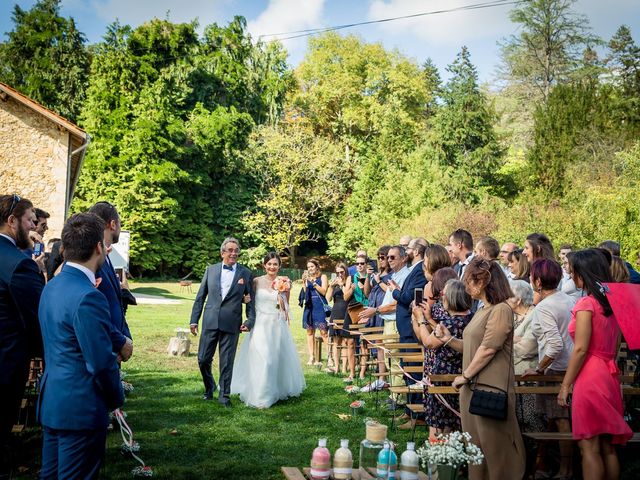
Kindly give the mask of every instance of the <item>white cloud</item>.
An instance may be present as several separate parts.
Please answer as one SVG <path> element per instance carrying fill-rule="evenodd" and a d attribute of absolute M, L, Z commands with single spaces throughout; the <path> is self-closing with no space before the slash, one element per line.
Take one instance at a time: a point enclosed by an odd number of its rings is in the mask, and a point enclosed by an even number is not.
<path fill-rule="evenodd" d="M 256 18 L 248 22 L 248 29 L 254 39 L 263 35 L 295 31 L 318 27 L 322 26 L 322 22 L 325 0 L 270 0 L 267 8 Z M 306 37 L 284 40 L 283 44 L 290 53 L 299 53 L 306 45 Z M 263 39 L 269 41 L 275 37 L 270 36 Z"/>
<path fill-rule="evenodd" d="M 168 17 L 170 21 L 177 23 L 190 22 L 197 18 L 201 28 L 221 18 L 222 8 L 229 1 L 211 0 L 91 0 L 91 5 L 97 16 L 108 22 L 119 19 L 121 23 L 135 27 L 154 18 L 164 19 Z"/>
<path fill-rule="evenodd" d="M 496 39 L 511 33 L 514 28 L 508 17 L 509 10 L 513 6 L 502 6 L 490 8 L 441 13 L 408 19 L 401 19 L 379 24 L 380 31 L 393 36 L 410 36 L 426 42 L 430 46 L 459 46 L 477 40 L 492 38 Z M 447 10 L 480 2 L 472 0 L 434 0 L 427 2 L 420 0 L 374 0 L 370 5 L 368 13 L 369 20 L 377 20 L 381 19 L 441 10 Z"/>

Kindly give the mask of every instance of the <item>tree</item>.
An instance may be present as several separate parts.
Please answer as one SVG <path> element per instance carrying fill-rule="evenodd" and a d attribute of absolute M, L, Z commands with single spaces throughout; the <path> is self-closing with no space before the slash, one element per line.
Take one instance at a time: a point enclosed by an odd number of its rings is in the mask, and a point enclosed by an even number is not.
<path fill-rule="evenodd" d="M 613 108 L 612 92 L 610 88 L 590 83 L 581 83 L 572 85 L 560 85 L 554 89 L 546 105 L 539 105 L 534 114 L 535 123 L 534 136 L 534 144 L 527 156 L 532 175 L 532 185 L 543 191 L 547 197 L 558 197 L 563 195 L 567 189 L 567 185 L 571 185 L 565 174 L 569 165 L 588 161 L 589 169 L 599 163 L 610 161 L 609 155 L 602 155 L 600 150 L 611 153 L 607 148 L 608 138 L 620 138 L 618 127 L 611 121 Z"/>
<path fill-rule="evenodd" d="M 453 63 L 446 68 L 452 76 L 443 89 L 441 95 L 441 105 L 433 119 L 429 142 L 444 175 L 442 188 L 456 199 L 470 203 L 477 202 L 483 192 L 492 192 L 502 182 L 496 173 L 501 164 L 503 151 L 498 142 L 493 127 L 495 115 L 486 98 L 479 88 L 476 68 L 471 62 L 468 48 L 463 47 Z"/>
<path fill-rule="evenodd" d="M 258 130 L 248 151 L 257 157 L 257 165 L 262 175 L 260 189 L 255 208 L 246 211 L 243 222 L 251 237 L 278 251 L 286 251 L 291 259 L 290 265 L 295 265 L 295 248 L 305 241 L 318 239 L 311 228 L 313 222 L 327 221 L 337 210 L 345 198 L 350 167 L 343 161 L 341 148 L 326 138 L 315 136 L 301 119 L 275 127 L 263 127 Z"/>
<path fill-rule="evenodd" d="M 567 80 L 571 72 L 579 66 L 584 48 L 599 42 L 590 32 L 587 18 L 572 11 L 571 8 L 576 0 L 529 0 L 509 13 L 513 23 L 519 24 L 520 32 L 502 43 L 503 73 L 509 83 L 515 83 L 522 88 L 523 94 L 531 98 L 539 98 L 546 103 L 551 92 L 552 87 Z"/>
<path fill-rule="evenodd" d="M 73 207 L 81 210 L 98 200 L 109 199 L 120 209 L 124 228 L 131 231 L 131 263 L 136 272 L 176 273 L 192 270 L 201 273 L 212 257 L 212 246 L 220 243 L 225 236 L 241 232 L 243 212 L 255 204 L 260 173 L 245 153 L 251 133 L 258 121 L 267 121 L 278 115 L 290 78 L 286 71 L 283 53 L 278 46 L 253 45 L 245 31 L 244 19 L 237 17 L 227 27 L 207 26 L 203 39 L 198 38 L 195 23 L 177 24 L 155 19 L 135 29 L 117 24 L 110 25 L 104 42 L 94 47 L 94 62 L 83 121 L 95 139 L 87 154 Z"/>
<path fill-rule="evenodd" d="M 607 59 L 607 64 L 612 71 L 614 84 L 618 86 L 620 93 L 621 103 L 619 107 L 620 121 L 628 126 L 630 137 L 636 137 L 640 129 L 640 48 L 633 39 L 629 27 L 621 25 L 608 44 L 609 52 Z"/>
<path fill-rule="evenodd" d="M 85 45 L 86 40 L 84 34 L 77 30 L 73 18 L 66 19 L 60 16 L 60 0 L 38 0 L 30 10 L 26 11 L 16 4 L 13 13 L 14 30 L 8 33 L 8 41 L 0 45 L 0 80 L 57 113 L 73 121 L 77 120 L 84 101 L 90 62 L 90 57 Z"/>

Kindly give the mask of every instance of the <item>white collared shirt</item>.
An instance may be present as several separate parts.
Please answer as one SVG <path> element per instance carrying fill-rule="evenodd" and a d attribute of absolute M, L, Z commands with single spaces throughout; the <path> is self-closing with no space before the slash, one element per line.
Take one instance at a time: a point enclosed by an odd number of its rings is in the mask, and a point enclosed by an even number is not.
<path fill-rule="evenodd" d="M 79 270 L 87 276 L 92 285 L 96 285 L 96 280 L 95 273 L 86 267 L 77 263 L 71 262 L 66 262 L 66 265 Z"/>
<path fill-rule="evenodd" d="M 7 238 L 14 246 L 17 246 L 15 239 L 5 234 L 0 233 L 0 236 Z"/>
<path fill-rule="evenodd" d="M 391 278 L 401 289 L 404 283 L 404 282 L 410 273 L 410 269 L 405 265 L 402 269 L 392 274 Z M 385 291 L 385 296 L 382 302 L 381 306 L 384 306 L 390 304 L 395 301 L 393 298 L 393 291 L 390 287 Z M 380 314 L 380 317 L 387 321 L 395 321 L 396 317 L 396 312 L 395 311 L 385 314 Z"/>
<path fill-rule="evenodd" d="M 220 282 L 221 294 L 221 298 L 224 299 L 233 285 L 233 281 L 237 267 L 237 263 L 232 266 L 232 270 L 228 270 L 224 268 L 224 263 L 222 263 L 221 270 Z"/>
<path fill-rule="evenodd" d="M 462 261 L 459 278 L 462 279 L 464 275 L 466 268 L 474 257 L 475 257 L 475 253 L 473 253 L 467 257 L 463 263 Z"/>

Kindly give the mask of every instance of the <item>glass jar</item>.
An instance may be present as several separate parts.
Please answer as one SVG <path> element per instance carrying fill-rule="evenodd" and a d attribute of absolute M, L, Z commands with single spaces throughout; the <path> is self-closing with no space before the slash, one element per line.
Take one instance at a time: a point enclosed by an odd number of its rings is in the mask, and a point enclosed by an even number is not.
<path fill-rule="evenodd" d="M 377 465 L 378 455 L 383 448 L 387 433 L 387 426 L 374 421 L 367 421 L 366 426 L 366 438 L 360 443 L 359 462 L 359 467 L 362 477 L 362 472 L 365 472 L 369 475 L 375 475 Z"/>

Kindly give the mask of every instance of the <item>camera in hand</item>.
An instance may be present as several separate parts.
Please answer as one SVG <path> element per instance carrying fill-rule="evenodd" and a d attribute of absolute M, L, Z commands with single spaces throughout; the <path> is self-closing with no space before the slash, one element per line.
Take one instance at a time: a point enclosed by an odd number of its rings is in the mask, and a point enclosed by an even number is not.
<path fill-rule="evenodd" d="M 424 299 L 423 294 L 423 289 L 419 288 L 415 288 L 417 289 L 414 289 L 414 302 L 416 306 L 418 306 L 422 303 Z"/>
<path fill-rule="evenodd" d="M 36 257 L 40 256 L 43 252 L 44 248 L 44 244 L 40 243 L 35 243 L 34 246 L 34 252 L 33 252 Z"/>

